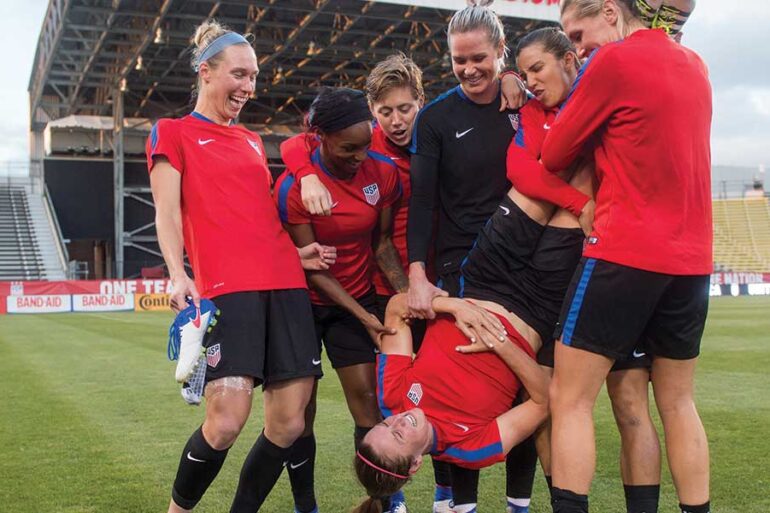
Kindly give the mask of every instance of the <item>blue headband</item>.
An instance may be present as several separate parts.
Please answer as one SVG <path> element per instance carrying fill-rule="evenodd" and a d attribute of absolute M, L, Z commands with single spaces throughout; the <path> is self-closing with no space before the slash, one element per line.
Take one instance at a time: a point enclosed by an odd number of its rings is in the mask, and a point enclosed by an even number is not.
<path fill-rule="evenodd" d="M 203 50 L 194 67 L 196 73 L 199 69 L 201 64 L 219 53 L 230 46 L 238 44 L 249 44 L 249 42 L 241 35 L 235 32 L 228 32 L 214 40 Z"/>

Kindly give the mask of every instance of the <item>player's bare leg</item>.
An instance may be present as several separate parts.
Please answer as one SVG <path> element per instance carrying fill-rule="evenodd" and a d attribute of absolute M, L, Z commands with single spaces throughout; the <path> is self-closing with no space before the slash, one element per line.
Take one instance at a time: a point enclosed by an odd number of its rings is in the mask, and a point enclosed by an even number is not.
<path fill-rule="evenodd" d="M 668 462 L 680 502 L 687 505 L 699 505 L 709 502 L 709 451 L 707 437 L 695 405 L 693 392 L 695 367 L 697 359 L 683 360 L 675 360 L 663 358 L 655 358 L 653 362 L 653 386 L 656 402 L 664 428 Z"/>
<path fill-rule="evenodd" d="M 376 376 L 374 364 L 360 364 L 336 369 L 341 383 L 349 410 L 357 427 L 370 428 L 380 422 L 381 418 L 376 399 Z"/>
<path fill-rule="evenodd" d="M 305 410 L 312 393 L 315 377 L 304 377 L 269 384 L 263 393 L 265 418 L 265 427 L 252 447 L 242 467 L 238 487 L 230 511 L 236 513 L 258 511 L 277 480 L 290 456 L 292 443 L 304 432 L 305 422 Z"/>
<path fill-rule="evenodd" d="M 580 349 L 565 345 L 560 340 L 556 342 L 554 375 L 550 389 L 551 419 L 551 456 L 554 488 L 570 491 L 574 494 L 587 496 L 595 469 L 595 443 L 593 417 L 593 408 L 599 392 L 613 363 L 609 358 Z"/>
<path fill-rule="evenodd" d="M 204 446 L 208 445 L 214 454 L 220 455 L 219 467 L 210 469 L 204 468 L 213 463 L 188 450 L 181 456 L 199 464 L 200 469 L 193 467 L 186 470 L 185 481 L 196 481 L 196 488 L 206 489 L 216 476 L 228 449 L 236 440 L 247 420 L 250 413 L 252 402 L 253 378 L 249 377 L 226 377 L 208 383 L 205 391 L 206 403 L 206 417 L 199 434 L 195 433 L 193 437 L 202 435 L 203 441 L 197 441 Z M 180 506 L 172 498 L 168 509 L 168 513 L 179 513 L 191 511 Z"/>
<path fill-rule="evenodd" d="M 622 480 L 626 490 L 626 500 L 629 511 L 657 511 L 660 480 L 660 447 L 657 433 L 649 412 L 649 369 L 641 368 L 611 372 L 607 379 L 607 388 L 611 401 L 614 414 L 621 438 L 621 446 L 620 463 Z"/>

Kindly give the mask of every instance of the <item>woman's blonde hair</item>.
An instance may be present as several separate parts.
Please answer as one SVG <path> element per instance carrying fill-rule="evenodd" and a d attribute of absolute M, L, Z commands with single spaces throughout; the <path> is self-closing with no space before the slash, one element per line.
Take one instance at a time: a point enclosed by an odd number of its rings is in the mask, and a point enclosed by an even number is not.
<path fill-rule="evenodd" d="M 473 32 L 477 30 L 481 30 L 487 33 L 490 44 L 496 49 L 502 47 L 504 52 L 498 63 L 498 71 L 501 71 L 505 65 L 505 60 L 508 55 L 508 49 L 505 45 L 505 32 L 504 27 L 500 19 L 495 12 L 491 10 L 488 6 L 492 4 L 493 0 L 467 0 L 468 6 L 463 9 L 456 12 L 450 20 L 447 32 L 448 36 L 448 43 L 453 34 Z"/>
<path fill-rule="evenodd" d="M 196 29 L 191 41 L 194 47 L 192 52 L 191 65 L 196 72 L 200 64 L 199 60 L 205 49 L 216 39 L 228 33 L 233 31 L 225 25 L 218 22 L 217 20 L 212 19 L 202 22 Z M 215 69 L 219 64 L 223 57 L 223 53 L 221 52 L 212 56 L 205 61 L 211 69 Z M 200 89 L 200 78 L 198 78 L 196 84 L 195 93 Z"/>
<path fill-rule="evenodd" d="M 605 0 L 560 0 L 560 12 L 562 17 L 567 10 L 574 7 L 578 18 L 593 17 L 598 15 L 601 11 L 605 3 Z M 628 36 L 628 25 L 634 18 L 641 22 L 641 13 L 635 0 L 613 0 L 620 8 L 623 14 L 618 20 L 618 30 L 623 37 Z"/>
<path fill-rule="evenodd" d="M 376 65 L 368 76 L 365 87 L 367 98 L 370 104 L 378 102 L 392 89 L 403 87 L 408 87 L 416 100 L 423 101 L 425 97 L 422 80 L 422 72 L 413 60 L 399 52 L 388 57 Z"/>

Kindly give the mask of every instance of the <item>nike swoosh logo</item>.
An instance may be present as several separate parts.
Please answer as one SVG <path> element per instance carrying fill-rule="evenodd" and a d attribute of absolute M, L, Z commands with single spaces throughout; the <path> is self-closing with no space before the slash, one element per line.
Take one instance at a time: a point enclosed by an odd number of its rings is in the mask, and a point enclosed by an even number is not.
<path fill-rule="evenodd" d="M 552 127 L 547 123 L 545 123 L 543 127 L 546 130 L 548 130 Z"/>
<path fill-rule="evenodd" d="M 467 130 L 463 132 L 457 132 L 456 130 L 456 137 L 457 139 L 461 138 L 467 134 L 475 128 L 475 127 L 472 128 Z"/>
<path fill-rule="evenodd" d="M 308 458 L 297 464 L 289 464 L 289 468 L 292 470 L 296 469 L 300 467 L 309 461 L 309 458 Z"/>
<path fill-rule="evenodd" d="M 503 214 L 504 216 L 508 216 L 510 213 L 510 209 L 501 205 L 499 205 L 499 208 L 503 210 Z"/>
<path fill-rule="evenodd" d="M 401 158 L 399 157 L 391 157 L 390 156 L 391 160 L 395 161 L 397 160 L 401 160 Z"/>
<path fill-rule="evenodd" d="M 206 460 L 203 460 L 195 458 L 192 456 L 190 451 L 188 451 L 187 455 L 187 459 L 194 462 L 206 463 Z"/>
<path fill-rule="evenodd" d="M 638 358 L 640 358 L 646 355 L 645 351 L 640 353 L 635 350 L 634 349 L 633 356 L 633 357 Z"/>
<path fill-rule="evenodd" d="M 469 431 L 469 427 L 466 426 L 461 424 L 455 423 L 453 421 L 453 424 L 463 430 L 463 432 L 467 432 Z"/>
<path fill-rule="evenodd" d="M 196 317 L 191 320 L 193 324 L 196 328 L 200 328 L 201 324 L 201 320 L 200 309 L 196 307 Z"/>
<path fill-rule="evenodd" d="M 313 359 L 312 362 L 315 367 L 315 365 L 319 365 L 321 364 L 321 360 L 319 360 Z"/>
<path fill-rule="evenodd" d="M 214 139 L 205 139 L 207 140 L 198 139 L 198 144 L 202 146 L 214 141 Z"/>

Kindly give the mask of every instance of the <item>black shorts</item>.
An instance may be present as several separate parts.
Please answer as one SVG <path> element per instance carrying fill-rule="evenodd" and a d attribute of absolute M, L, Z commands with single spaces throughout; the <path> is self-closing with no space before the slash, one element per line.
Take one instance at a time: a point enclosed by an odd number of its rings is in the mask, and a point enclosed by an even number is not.
<path fill-rule="evenodd" d="M 635 369 L 651 369 L 652 363 L 652 357 L 642 350 L 635 349 L 631 355 L 623 359 L 615 361 L 609 372 L 614 372 Z M 550 336 L 546 342 L 544 342 L 537 354 L 537 363 L 543 366 L 553 368 L 554 362 L 555 340 Z"/>
<path fill-rule="evenodd" d="M 321 351 L 321 344 L 325 347 L 332 367 L 336 369 L 359 364 L 374 363 L 376 359 L 376 347 L 369 334 L 358 319 L 342 307 L 335 305 L 314 305 L 312 307 L 317 339 L 317 349 Z M 376 315 L 378 314 L 376 299 L 374 290 L 357 299 L 360 305 L 369 312 Z"/>
<path fill-rule="evenodd" d="M 468 294 L 471 290 L 475 293 L 486 291 L 491 297 L 478 299 L 487 299 L 497 301 L 494 297 L 502 299 L 508 297 L 517 286 L 514 276 L 527 269 L 536 250 L 545 227 L 532 219 L 509 197 L 505 195 L 498 209 L 482 228 L 472 248 L 461 265 L 460 289 L 458 295 L 462 297 L 475 297 Z"/>
<path fill-rule="evenodd" d="M 554 336 L 565 344 L 619 360 L 632 356 L 634 351 L 647 353 L 649 356 L 683 360 L 697 357 L 708 311 L 710 275 L 682 276 L 662 274 L 633 268 L 592 258 L 583 258 L 578 266 L 564 301 L 559 322 Z"/>
<path fill-rule="evenodd" d="M 252 376 L 256 384 L 266 384 L 307 376 L 322 377 L 320 355 L 315 339 L 311 307 L 307 290 L 303 289 L 237 292 L 218 296 L 212 299 L 221 312 L 217 323 L 204 340 L 207 359 L 206 381 L 233 376 Z"/>
<path fill-rule="evenodd" d="M 413 319 L 411 325 L 413 352 L 416 354 L 421 346 L 427 327 L 427 321 L 423 319 Z M 386 307 L 392 296 L 389 296 L 377 294 L 376 297 L 377 311 L 377 315 L 380 321 L 384 323 Z"/>

